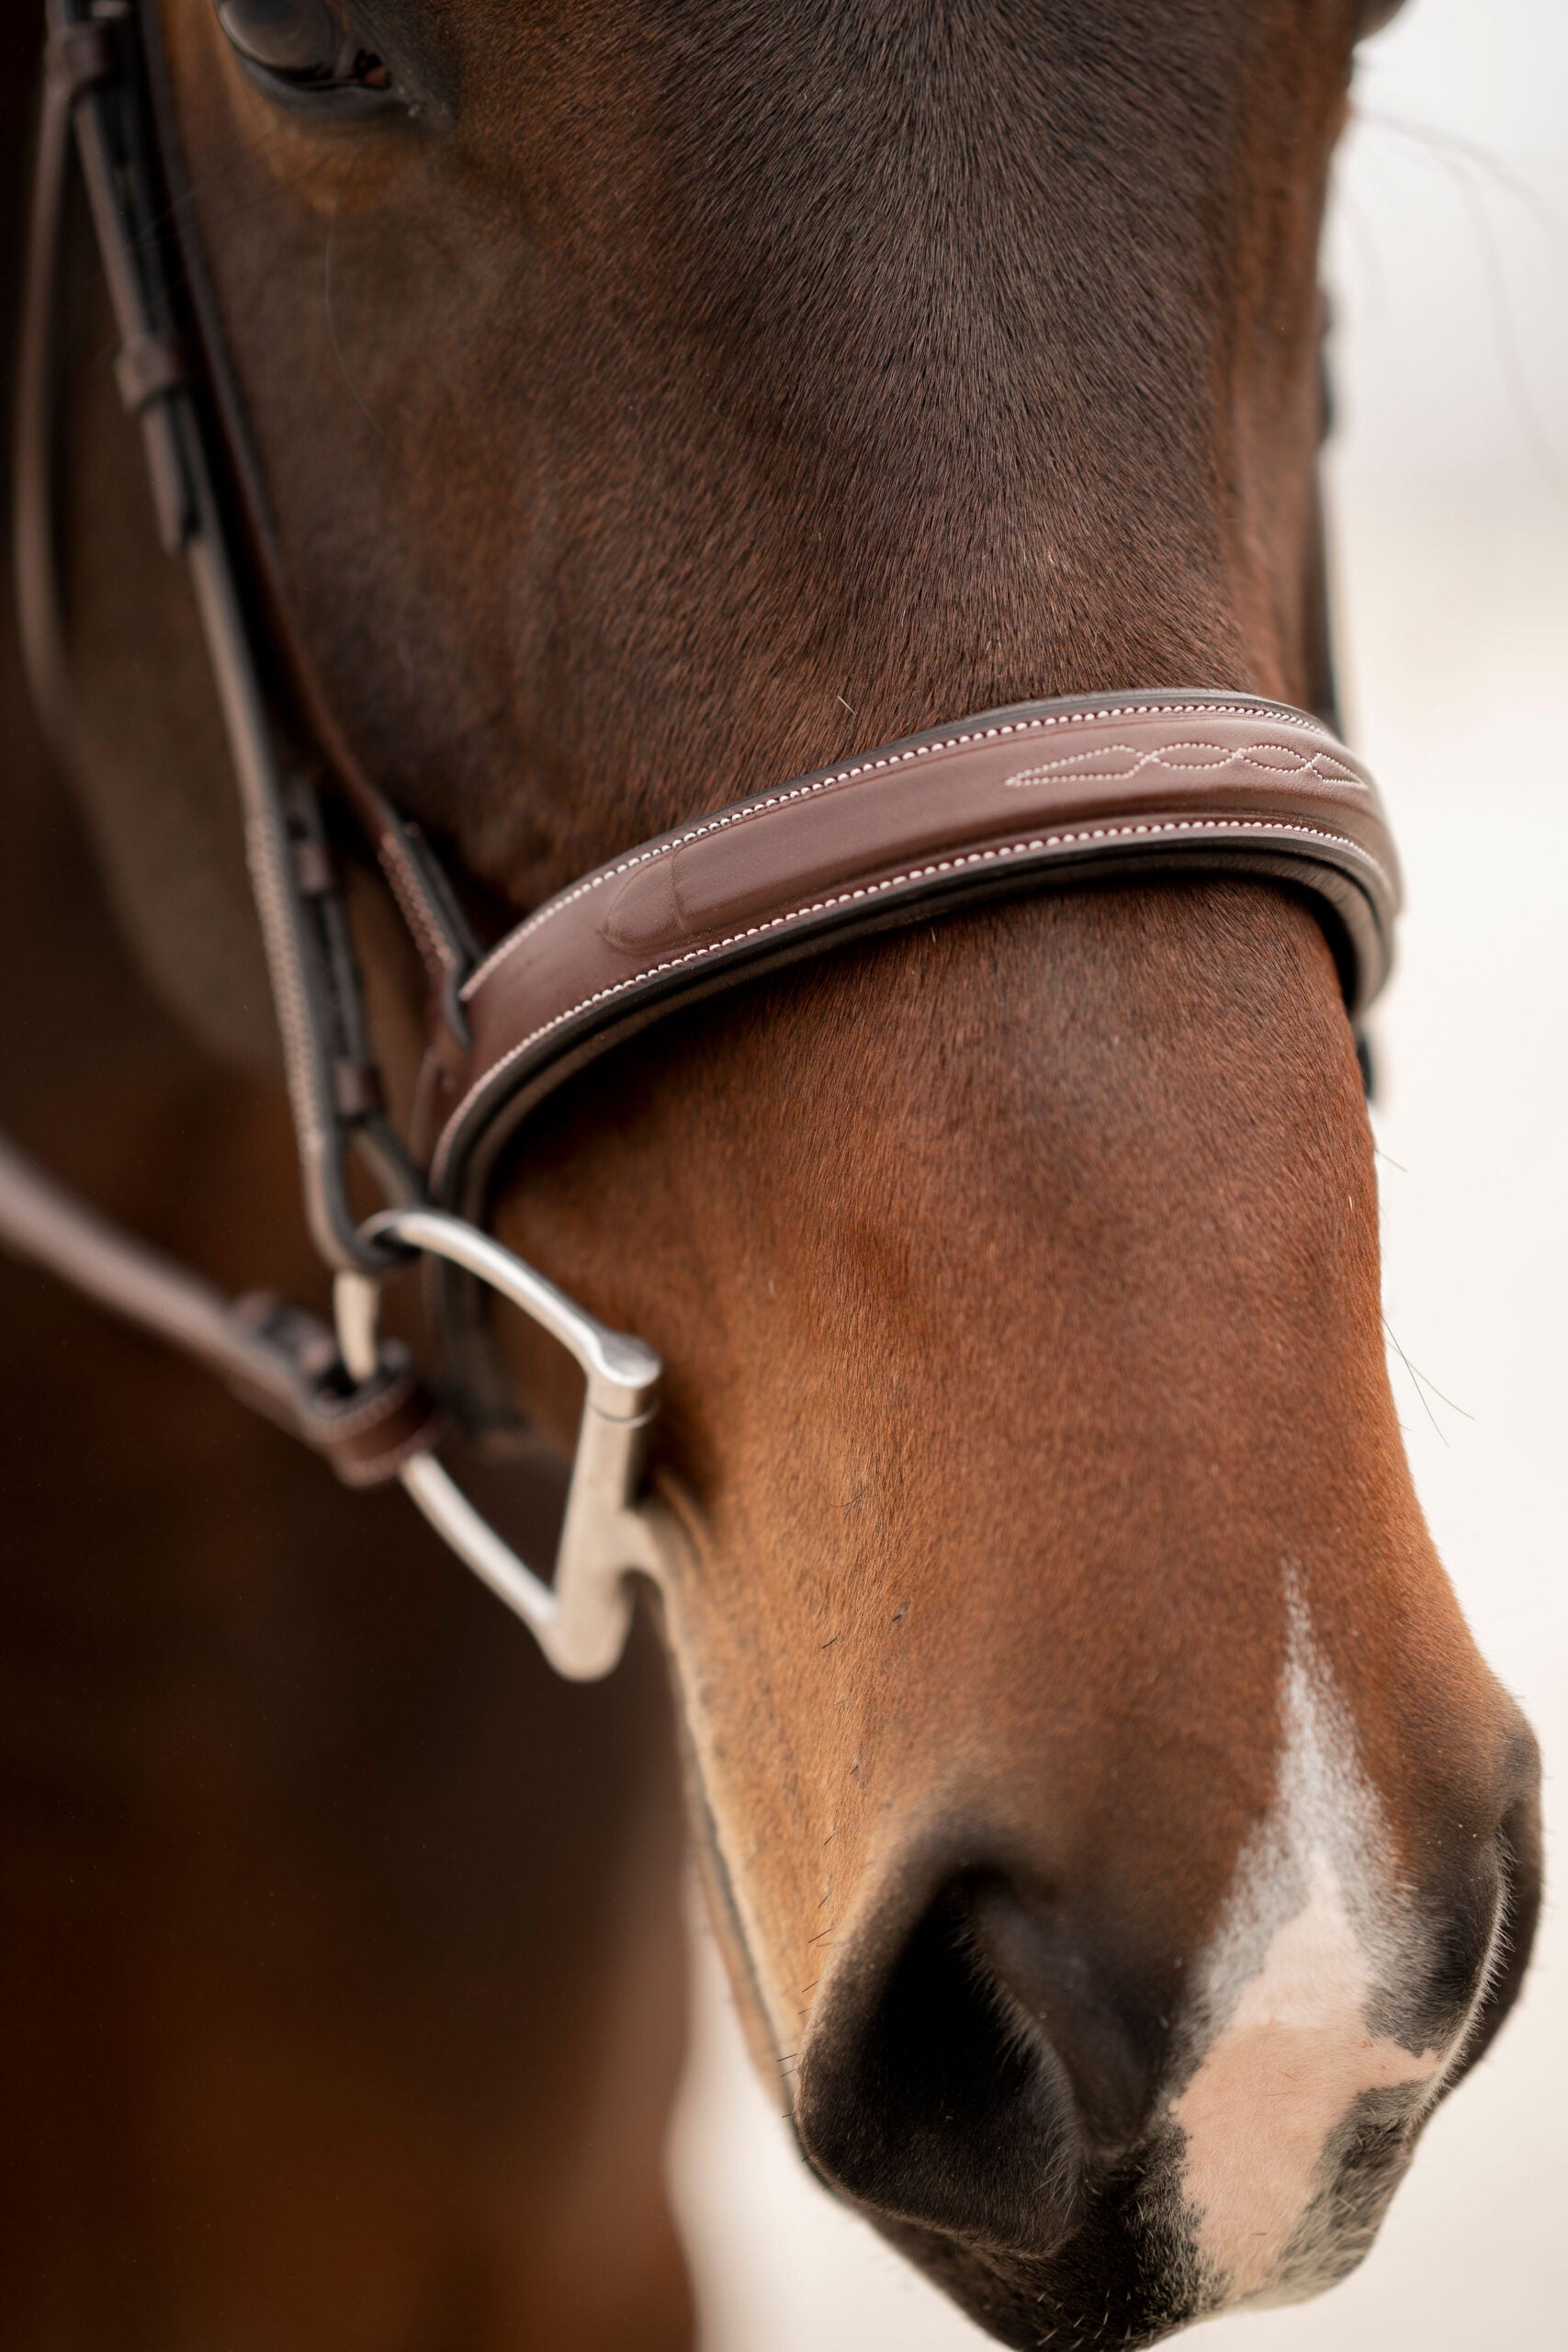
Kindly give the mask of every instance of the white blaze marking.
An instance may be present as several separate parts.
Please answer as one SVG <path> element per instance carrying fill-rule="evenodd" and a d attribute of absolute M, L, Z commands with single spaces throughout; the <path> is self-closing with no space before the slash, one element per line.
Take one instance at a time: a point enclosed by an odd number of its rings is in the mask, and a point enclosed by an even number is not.
<path fill-rule="evenodd" d="M 1367 2091 L 1435 2083 L 1448 2053 L 1432 2049 L 1416 2055 L 1370 2023 L 1375 1999 L 1423 1973 L 1423 1931 L 1404 1899 L 1377 1798 L 1359 1767 L 1350 1724 L 1315 1651 L 1305 1613 L 1293 1585 L 1287 1589 L 1291 1635 L 1281 1703 L 1284 1735 L 1274 1815 L 1241 1856 L 1226 1913 L 1205 1965 L 1197 2024 L 1213 2033 L 1201 2063 L 1170 2109 L 1185 2136 L 1180 2184 L 1205 2270 L 1227 2304 L 1257 2294 L 1272 2281 L 1323 2184 L 1323 2159 L 1332 2134 Z"/>
<path fill-rule="evenodd" d="M 1274 1932 L 1258 1974 L 1246 1987 L 1227 2024 L 1172 2111 L 1187 2137 L 1182 2177 L 1185 2198 L 1198 2217 L 1198 2245 L 1206 2267 L 1227 2281 L 1227 2300 L 1248 2297 L 1267 2282 L 1313 2200 L 1326 2141 L 1360 2095 L 1373 2089 L 1429 2081 L 1441 2061 L 1436 2050 L 1418 2055 L 1368 2031 L 1365 2018 L 1377 1984 L 1328 1857 L 1314 1851 L 1306 1905 Z"/>

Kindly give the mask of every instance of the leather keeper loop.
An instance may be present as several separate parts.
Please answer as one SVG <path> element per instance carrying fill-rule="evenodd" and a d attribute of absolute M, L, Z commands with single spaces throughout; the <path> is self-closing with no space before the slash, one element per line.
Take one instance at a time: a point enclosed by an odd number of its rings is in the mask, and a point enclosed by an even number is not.
<path fill-rule="evenodd" d="M 148 334 L 136 337 L 122 347 L 115 361 L 115 377 L 121 401 L 128 414 L 139 415 L 153 402 L 186 387 L 190 379 L 183 344 L 175 337 Z"/>
<path fill-rule="evenodd" d="M 305 1435 L 345 1486 L 361 1488 L 391 1482 L 407 1461 L 432 1449 L 446 1427 L 446 1415 L 434 1398 L 412 1372 L 393 1366 L 368 1395 L 359 1394 L 338 1411 L 325 1405 L 319 1408 Z"/>
<path fill-rule="evenodd" d="M 112 28 L 108 24 L 81 23 L 63 28 L 51 35 L 47 51 L 47 71 L 62 84 L 73 105 L 90 88 L 118 79 L 120 67 Z"/>
<path fill-rule="evenodd" d="M 322 844 L 312 838 L 296 836 L 293 844 L 293 857 L 296 880 L 302 894 L 309 899 L 325 897 L 334 888 L 334 877 L 330 859 Z"/>
<path fill-rule="evenodd" d="M 345 1387 L 335 1338 L 307 1311 L 270 1293 L 257 1292 L 234 1302 L 230 1311 L 234 1329 L 246 1336 L 245 1360 L 225 1370 L 233 1392 L 319 1453 L 345 1484 L 358 1487 L 389 1482 L 407 1461 L 433 1447 L 448 1423 L 445 1408 L 419 1379 L 400 1345 L 389 1344 L 369 1380 Z"/>
<path fill-rule="evenodd" d="M 333 1093 L 334 1109 L 342 1119 L 350 1120 L 369 1116 L 384 1108 L 384 1099 L 378 1075 L 372 1065 L 340 1058 L 333 1065 Z"/>

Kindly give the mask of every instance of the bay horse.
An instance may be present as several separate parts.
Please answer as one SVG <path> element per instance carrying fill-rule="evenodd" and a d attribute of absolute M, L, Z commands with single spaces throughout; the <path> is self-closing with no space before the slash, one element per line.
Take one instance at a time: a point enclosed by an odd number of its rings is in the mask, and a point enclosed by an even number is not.
<path fill-rule="evenodd" d="M 1526 1967 L 1540 1885 L 1534 1743 L 1466 1632 L 1413 1494 L 1385 1374 L 1371 1147 L 1342 974 L 1324 923 L 1288 884 L 1209 872 L 1053 888 L 858 941 L 692 1008 L 581 1071 L 537 1112 L 490 1203 L 496 1231 L 610 1325 L 655 1339 L 670 1370 L 651 1469 L 679 1545 L 622 1676 L 596 1693 L 555 1684 L 389 1500 L 346 1498 L 218 1396 L 21 1271 L 6 1268 L 8 2335 L 15 2344 L 682 2346 L 694 2324 L 660 2161 L 682 2036 L 675 1776 L 654 1625 L 668 1660 L 687 1819 L 751 2044 L 810 2165 L 1004 2343 L 1146 2346 L 1205 2312 L 1314 2292 L 1360 2258 L 1432 2108 L 1487 2046 Z M 201 257 L 253 461 L 280 674 L 324 757 L 417 817 L 491 934 L 641 835 L 964 714 L 1172 679 L 1313 708 L 1327 701 L 1315 497 L 1321 203 L 1363 12 L 1346 0 L 159 0 L 184 238 Z M 312 1283 L 218 713 L 186 587 L 157 547 L 83 215 L 67 223 L 59 487 L 74 813 L 55 795 L 7 627 L 6 1116 L 36 1151 L 215 1278 Z M 354 939 L 394 1105 L 409 1107 L 423 1047 L 418 977 L 347 841 Z M 510 1359 L 531 1419 L 570 1451 L 569 1398 L 532 1349 Z"/>

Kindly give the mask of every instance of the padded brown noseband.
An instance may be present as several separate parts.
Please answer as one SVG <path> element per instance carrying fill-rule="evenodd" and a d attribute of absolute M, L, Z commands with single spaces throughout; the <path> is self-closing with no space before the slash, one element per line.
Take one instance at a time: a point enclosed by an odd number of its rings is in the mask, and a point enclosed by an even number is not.
<path fill-rule="evenodd" d="M 51 500 L 53 332 L 64 186 L 75 144 L 123 345 L 117 373 L 127 405 L 141 418 L 164 538 L 188 563 L 234 755 L 255 898 L 273 980 L 311 1231 L 344 1283 L 343 1354 L 319 1325 L 269 1299 L 231 1304 L 99 1219 L 7 1147 L 0 1146 L 0 1239 L 208 1363 L 363 1484 L 398 1474 L 471 1563 L 523 1611 L 570 1672 L 603 1670 L 620 1606 L 604 1599 L 625 1566 L 650 1564 L 635 1496 L 636 1433 L 649 1417 L 659 1365 L 649 1351 L 604 1330 L 479 1231 L 497 1155 L 541 1100 L 594 1056 L 695 1001 L 864 935 L 1003 895 L 1107 878 L 1241 874 L 1292 887 L 1323 922 L 1354 1019 L 1386 978 L 1400 891 L 1396 862 L 1375 786 L 1327 726 L 1299 710 L 1228 691 L 1152 689 L 1036 703 L 959 721 L 711 811 L 611 861 L 535 910 L 481 956 L 419 832 L 358 776 L 336 774 L 366 829 L 431 979 L 430 1040 L 416 1136 L 398 1138 L 383 1113 L 344 910 L 311 775 L 261 684 L 267 674 L 234 535 L 254 477 L 221 401 L 210 320 L 193 313 L 186 288 L 203 284 L 198 256 L 174 250 L 162 174 L 155 11 L 95 15 L 88 0 L 52 0 L 18 396 L 17 554 L 26 652 L 45 724 L 68 760 L 72 713 L 53 574 Z M 579 1353 L 590 1396 L 558 1573 L 597 1584 L 602 1618 L 582 1638 L 550 1634 L 557 1598 L 487 1546 L 430 1458 L 440 1416 L 401 1360 L 374 1344 L 373 1286 L 419 1249 L 505 1291 Z M 372 1170 L 392 1217 L 357 1223 L 344 1171 L 352 1151 Z M 449 1329 L 472 1334 L 457 1292 Z"/>
<path fill-rule="evenodd" d="M 527 917 L 488 955 L 459 992 L 472 1044 L 430 1069 L 428 1176 L 437 1196 L 466 1212 L 478 1208 L 497 1145 L 570 1072 L 647 1023 L 763 971 L 867 934 L 1008 892 L 1114 876 L 1240 872 L 1295 885 L 1309 898 L 1336 947 L 1348 1007 L 1357 1015 L 1382 985 L 1399 892 L 1393 852 L 1375 787 L 1357 761 L 1316 719 L 1281 705 L 1225 692 L 1156 691 L 1026 704 L 937 729 L 725 807 L 612 860 Z"/>

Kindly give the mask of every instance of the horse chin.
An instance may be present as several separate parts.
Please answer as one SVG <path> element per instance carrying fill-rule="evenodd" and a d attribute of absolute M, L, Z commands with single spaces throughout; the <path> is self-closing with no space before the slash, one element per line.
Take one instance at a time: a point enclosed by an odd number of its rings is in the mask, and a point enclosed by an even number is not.
<path fill-rule="evenodd" d="M 1419 2122 L 1403 2129 L 1361 2131 L 1267 2282 L 1246 2292 L 1205 2268 L 1179 2195 L 1179 2134 L 1115 2172 L 1084 2200 L 1081 2222 L 1066 2243 L 1046 2255 L 979 2246 L 924 2227 L 872 2215 L 878 2231 L 973 2321 L 1003 2345 L 1082 2352 L 1155 2346 L 1192 2323 L 1237 2311 L 1280 2308 L 1311 2300 L 1350 2276 L 1369 2252 L 1414 2154 Z"/>
<path fill-rule="evenodd" d="M 1179 2240 L 1148 2233 L 1139 2177 L 1131 2169 L 1103 2185 L 1068 2244 L 1045 2256 L 983 2250 L 921 2228 L 878 2222 L 882 2233 L 972 2320 L 1002 2344 L 1018 2347 L 1048 2346 L 1057 2352 L 1102 2352 L 1109 2346 L 1137 2347 L 1154 2345 L 1217 2306 L 1205 2296 Z"/>
<path fill-rule="evenodd" d="M 1411 2160 L 1433 2101 L 1415 2094 L 1386 2092 L 1359 2098 L 1333 2136 L 1306 2209 L 1265 2267 L 1219 2268 L 1205 2250 L 1203 2219 L 1188 2194 L 1188 2137 L 1168 2116 L 1141 2145 L 1118 2161 L 1040 2168 L 1022 2149 L 1009 2167 L 1016 2182 L 1012 2245 L 996 2225 L 995 2202 L 964 2217 L 957 2209 L 976 2195 L 965 2166 L 954 2165 L 945 2202 L 953 2226 L 935 2226 L 887 2210 L 908 2189 L 908 2152 L 892 2159 L 899 2179 L 884 2201 L 874 2176 L 847 2184 L 840 2168 L 828 2175 L 829 2184 L 854 2203 L 885 2238 L 976 2323 L 1002 2344 L 1082 2352 L 1156 2345 L 1194 2322 L 1245 2309 L 1277 2308 L 1311 2300 L 1348 2278 L 1368 2254 Z M 796 2109 L 807 2160 L 822 2174 L 818 2117 Z"/>

